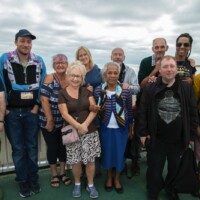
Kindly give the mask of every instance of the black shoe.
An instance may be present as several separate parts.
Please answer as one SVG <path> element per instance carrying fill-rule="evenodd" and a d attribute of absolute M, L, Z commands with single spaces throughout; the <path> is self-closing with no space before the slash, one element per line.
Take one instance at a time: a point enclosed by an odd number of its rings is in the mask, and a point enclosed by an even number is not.
<path fill-rule="evenodd" d="M 111 192 L 113 190 L 113 186 L 106 186 L 105 184 L 105 189 L 107 192 Z"/>
<path fill-rule="evenodd" d="M 107 180 L 104 187 L 107 192 L 111 192 L 113 189 L 113 184 L 114 184 L 112 179 L 112 183 L 109 187 L 107 184 L 108 180 Z"/>
<path fill-rule="evenodd" d="M 124 192 L 123 187 L 117 188 L 115 186 L 115 189 L 118 194 L 122 194 Z"/>
<path fill-rule="evenodd" d="M 31 196 L 31 192 L 28 182 L 19 182 L 19 189 L 20 187 L 19 191 L 19 195 L 22 197 L 27 197 Z"/>
<path fill-rule="evenodd" d="M 36 181 L 34 182 L 30 182 L 30 189 L 33 194 L 37 194 L 37 193 L 41 192 L 41 188 L 38 182 Z"/>
<path fill-rule="evenodd" d="M 122 184 L 121 187 L 117 188 L 114 183 L 114 187 L 116 191 L 118 194 L 122 194 L 124 192 Z"/>

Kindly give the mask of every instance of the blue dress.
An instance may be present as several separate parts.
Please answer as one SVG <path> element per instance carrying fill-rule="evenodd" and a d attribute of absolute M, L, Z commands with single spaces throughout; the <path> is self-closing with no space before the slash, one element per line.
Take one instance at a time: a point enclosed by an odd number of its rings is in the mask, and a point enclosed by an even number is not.
<path fill-rule="evenodd" d="M 101 124 L 100 127 L 100 137 L 102 154 L 101 155 L 101 160 L 102 166 L 106 169 L 116 168 L 117 171 L 120 172 L 123 170 L 124 166 L 124 155 L 128 137 L 128 126 L 127 126 L 124 128 L 107 128 L 105 125 Z"/>
<path fill-rule="evenodd" d="M 106 97 L 104 105 L 104 110 L 99 112 L 100 116 L 100 133 L 101 149 L 102 153 L 101 156 L 101 160 L 102 166 L 106 169 L 116 168 L 117 171 L 120 172 L 123 170 L 124 166 L 124 154 L 126 147 L 128 136 L 128 130 L 129 124 L 133 124 L 132 109 L 132 96 L 130 92 L 130 90 L 127 90 L 123 89 L 122 94 L 123 103 L 125 116 L 125 126 L 119 125 L 121 124 L 117 121 L 116 104 L 116 94 L 112 95 L 111 98 Z M 110 128 L 110 121 L 112 112 L 116 120 L 118 127 L 117 129 L 117 125 L 115 128 Z M 99 96 L 101 96 L 101 86 L 100 86 L 95 89 L 94 95 L 97 103 L 98 101 Z"/>

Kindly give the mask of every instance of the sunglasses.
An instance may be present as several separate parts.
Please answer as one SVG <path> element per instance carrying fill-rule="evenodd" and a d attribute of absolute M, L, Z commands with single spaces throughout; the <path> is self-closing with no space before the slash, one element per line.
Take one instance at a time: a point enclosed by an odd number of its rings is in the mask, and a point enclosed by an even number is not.
<path fill-rule="evenodd" d="M 181 47 L 183 45 L 185 47 L 190 47 L 190 43 L 176 43 L 177 48 L 178 47 Z"/>

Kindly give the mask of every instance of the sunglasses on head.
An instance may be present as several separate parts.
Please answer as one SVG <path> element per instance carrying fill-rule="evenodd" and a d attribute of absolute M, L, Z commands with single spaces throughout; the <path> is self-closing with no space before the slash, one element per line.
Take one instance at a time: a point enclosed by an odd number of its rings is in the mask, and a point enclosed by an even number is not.
<path fill-rule="evenodd" d="M 190 47 L 190 43 L 181 43 L 180 42 L 176 43 L 177 48 L 178 47 L 181 47 L 183 45 L 185 47 Z"/>

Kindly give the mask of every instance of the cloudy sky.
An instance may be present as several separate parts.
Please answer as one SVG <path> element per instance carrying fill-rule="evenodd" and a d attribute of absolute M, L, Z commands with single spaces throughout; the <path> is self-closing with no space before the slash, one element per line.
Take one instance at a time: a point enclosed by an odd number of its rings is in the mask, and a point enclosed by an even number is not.
<path fill-rule="evenodd" d="M 191 57 L 196 60 L 196 64 L 200 64 L 200 9 L 200 4 L 199 0 L 173 0 L 169 1 L 163 0 L 156 0 L 152 1 L 146 0 L 70 0 L 16 0 L 1 0 L 0 13 L 1 18 L 0 23 L 0 54 L 7 51 L 15 50 L 14 39 L 15 33 L 22 28 L 26 28 L 38 37 L 33 42 L 33 47 L 32 51 L 42 56 L 48 68 L 51 69 L 51 57 L 57 53 L 65 53 L 68 57 L 70 62 L 75 59 L 75 52 L 78 47 L 82 45 L 87 46 L 91 51 L 95 63 L 102 64 L 110 60 L 111 50 L 116 47 L 122 47 L 126 55 L 126 63 L 139 65 L 142 58 L 146 57 L 152 54 L 151 48 L 152 44 L 152 40 L 156 37 L 165 37 L 168 42 L 169 46 L 168 54 L 174 55 L 175 51 L 175 41 L 178 35 L 182 33 L 187 32 L 191 34 L 194 40 Z"/>

